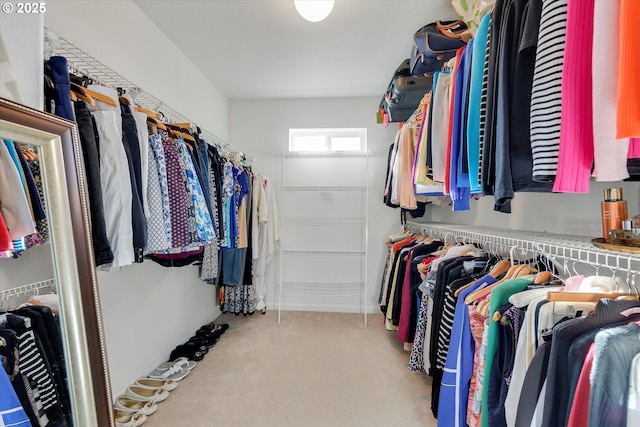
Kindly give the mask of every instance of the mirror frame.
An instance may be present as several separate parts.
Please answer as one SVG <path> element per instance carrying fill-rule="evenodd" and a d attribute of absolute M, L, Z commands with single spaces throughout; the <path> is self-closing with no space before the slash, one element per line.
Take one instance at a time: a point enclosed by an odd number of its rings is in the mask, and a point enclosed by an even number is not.
<path fill-rule="evenodd" d="M 0 137 L 37 146 L 40 158 L 43 187 L 45 195 L 54 269 L 60 303 L 61 325 L 69 385 L 73 421 L 75 426 L 114 426 L 112 399 L 94 257 L 92 248 L 87 196 L 81 149 L 77 127 L 74 122 L 0 98 Z"/>

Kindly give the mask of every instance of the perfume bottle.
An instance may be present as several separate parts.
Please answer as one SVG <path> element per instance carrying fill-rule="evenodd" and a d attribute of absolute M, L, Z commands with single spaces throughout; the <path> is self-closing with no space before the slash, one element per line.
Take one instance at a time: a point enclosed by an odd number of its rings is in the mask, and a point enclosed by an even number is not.
<path fill-rule="evenodd" d="M 623 198 L 622 188 L 611 188 L 604 190 L 604 200 L 601 204 L 602 217 L 603 237 L 606 240 L 610 238 L 609 233 L 612 230 L 621 230 L 623 220 L 627 219 L 628 215 L 627 206 L 627 202 Z"/>

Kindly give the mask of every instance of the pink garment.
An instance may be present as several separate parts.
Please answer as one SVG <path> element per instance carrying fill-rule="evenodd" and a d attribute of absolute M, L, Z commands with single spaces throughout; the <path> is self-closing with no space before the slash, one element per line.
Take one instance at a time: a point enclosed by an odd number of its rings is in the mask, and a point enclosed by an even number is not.
<path fill-rule="evenodd" d="M 10 251 L 14 248 L 10 234 L 3 217 L 0 211 L 0 251 L 4 252 L 5 251 Z"/>
<path fill-rule="evenodd" d="M 565 284 L 563 291 L 567 292 L 568 291 L 578 291 L 580 287 L 581 282 L 584 280 L 585 276 L 581 275 L 577 275 L 579 276 L 573 276 L 566 279 Z"/>
<path fill-rule="evenodd" d="M 411 309 L 414 296 L 411 291 L 411 282 L 410 278 L 411 268 L 411 260 L 413 251 L 411 251 L 408 258 L 406 265 L 404 280 L 402 291 L 401 306 L 401 310 L 397 334 L 397 338 L 403 342 L 408 343 L 413 341 L 414 337 L 410 336 L 411 328 Z M 423 264 L 426 260 L 428 264 L 437 257 L 430 257 L 422 260 Z"/>
<path fill-rule="evenodd" d="M 484 367 L 481 363 L 480 358 L 480 349 L 482 345 L 482 340 L 485 328 L 485 319 L 487 318 L 477 311 L 475 303 L 467 305 L 469 313 L 469 321 L 471 329 L 471 333 L 475 343 L 474 360 L 474 365 L 469 387 L 469 395 L 467 407 L 467 424 L 472 427 L 476 427 L 480 425 L 480 412 L 473 409 L 476 392 L 482 394 L 477 388 L 479 387 L 478 382 L 478 374 L 482 375 L 484 371 Z"/>
<path fill-rule="evenodd" d="M 411 249 L 408 254 L 405 269 L 403 281 L 401 300 L 401 304 L 398 328 L 397 331 L 397 338 L 404 343 L 409 342 L 410 319 L 411 303 L 411 279 L 410 281 L 411 273 L 411 261 L 413 257 L 413 249 Z"/>
<path fill-rule="evenodd" d="M 640 158 L 640 138 L 630 138 L 629 143 L 629 149 L 628 158 Z"/>
<path fill-rule="evenodd" d="M 562 113 L 560 137 L 560 147 L 557 174 L 553 189 L 554 192 L 589 193 L 589 182 L 594 155 L 592 91 L 592 45 L 594 14 L 594 0 L 568 0 L 567 29 L 564 66 L 562 77 Z"/>

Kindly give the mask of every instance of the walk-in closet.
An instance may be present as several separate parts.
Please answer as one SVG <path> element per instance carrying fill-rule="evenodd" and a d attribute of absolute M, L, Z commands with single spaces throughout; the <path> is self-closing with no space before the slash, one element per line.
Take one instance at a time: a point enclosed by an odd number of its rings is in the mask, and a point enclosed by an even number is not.
<path fill-rule="evenodd" d="M 633 34 L 640 15 L 638 0 L 338 0 L 94 1 L 56 0 L 29 3 L 2 0 L 0 20 L 0 426 L 104 427 L 219 426 L 315 427 L 392 426 L 485 427 L 636 426 L 640 415 L 640 82 Z"/>

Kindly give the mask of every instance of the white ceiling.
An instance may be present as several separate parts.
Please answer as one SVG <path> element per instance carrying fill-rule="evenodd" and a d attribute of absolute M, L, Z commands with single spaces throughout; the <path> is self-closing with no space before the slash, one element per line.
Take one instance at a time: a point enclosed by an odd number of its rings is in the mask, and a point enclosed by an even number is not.
<path fill-rule="evenodd" d="M 331 15 L 320 23 L 307 22 L 297 14 L 292 0 L 254 0 L 170 1 L 134 0 L 135 4 L 149 17 L 202 72 L 210 81 L 230 99 L 382 96 L 395 68 L 410 55 L 412 35 L 418 28 L 437 19 L 455 19 L 456 15 L 449 0 L 337 0 Z"/>

